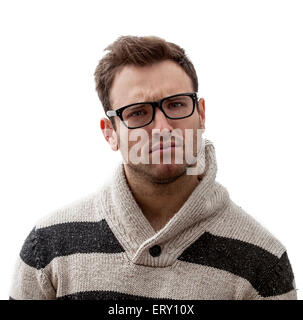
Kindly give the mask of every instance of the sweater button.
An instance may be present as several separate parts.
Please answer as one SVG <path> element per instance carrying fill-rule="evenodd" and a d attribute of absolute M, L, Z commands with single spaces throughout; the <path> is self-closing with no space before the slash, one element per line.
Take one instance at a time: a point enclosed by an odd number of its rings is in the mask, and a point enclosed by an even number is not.
<path fill-rule="evenodd" d="M 156 257 L 160 255 L 161 253 L 161 247 L 158 245 L 154 245 L 153 247 L 149 248 L 149 253 L 150 251 L 151 256 Z"/>

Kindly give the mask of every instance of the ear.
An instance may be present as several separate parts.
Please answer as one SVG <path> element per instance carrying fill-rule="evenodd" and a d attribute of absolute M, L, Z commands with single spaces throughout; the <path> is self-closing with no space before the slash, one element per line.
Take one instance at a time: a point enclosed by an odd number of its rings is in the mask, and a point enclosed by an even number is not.
<path fill-rule="evenodd" d="M 117 134 L 112 125 L 111 121 L 106 118 L 102 118 L 100 121 L 100 127 L 102 131 L 103 135 L 105 139 L 109 144 L 111 148 L 113 151 L 117 151 L 119 148 L 118 142 L 118 138 Z"/>
<path fill-rule="evenodd" d="M 202 129 L 205 130 L 205 100 L 202 98 L 200 98 L 198 102 L 198 111 L 199 115 L 202 125 Z"/>

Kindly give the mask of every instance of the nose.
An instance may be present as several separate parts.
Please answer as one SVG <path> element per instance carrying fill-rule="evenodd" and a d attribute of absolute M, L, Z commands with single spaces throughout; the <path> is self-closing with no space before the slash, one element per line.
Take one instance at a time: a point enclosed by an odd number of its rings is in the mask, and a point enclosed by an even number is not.
<path fill-rule="evenodd" d="M 167 129 L 172 130 L 173 128 L 170 123 L 170 119 L 166 118 L 165 114 L 158 108 L 156 108 L 155 113 L 154 119 L 153 122 L 153 127 L 154 129 L 158 129 L 162 130 L 163 129 Z"/>

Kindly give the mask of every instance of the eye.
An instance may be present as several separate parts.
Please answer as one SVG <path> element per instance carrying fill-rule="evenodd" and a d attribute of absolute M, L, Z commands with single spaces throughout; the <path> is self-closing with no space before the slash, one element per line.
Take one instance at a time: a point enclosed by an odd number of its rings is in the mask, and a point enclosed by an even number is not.
<path fill-rule="evenodd" d="M 181 106 L 183 106 L 183 103 L 179 102 L 177 102 L 173 104 L 174 107 Z"/>
<path fill-rule="evenodd" d="M 169 104 L 169 108 L 177 108 L 185 106 L 184 105 L 184 103 L 180 102 L 173 102 Z"/>
<path fill-rule="evenodd" d="M 128 119 L 133 118 L 146 117 L 147 113 L 148 113 L 148 109 L 144 108 L 136 108 L 133 110 L 128 110 L 123 114 L 124 118 Z"/>
<path fill-rule="evenodd" d="M 142 110 L 138 110 L 140 111 L 135 111 L 130 113 L 128 116 L 129 117 L 134 117 L 141 116 L 146 114 L 146 112 Z"/>

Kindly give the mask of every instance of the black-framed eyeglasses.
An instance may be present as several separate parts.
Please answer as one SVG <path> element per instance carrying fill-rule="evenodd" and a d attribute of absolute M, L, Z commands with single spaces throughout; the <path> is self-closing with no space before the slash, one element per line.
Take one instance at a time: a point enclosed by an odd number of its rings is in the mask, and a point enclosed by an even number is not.
<path fill-rule="evenodd" d="M 118 116 L 126 127 L 132 129 L 143 127 L 149 125 L 154 119 L 156 108 L 157 107 L 161 110 L 168 119 L 183 119 L 189 117 L 194 113 L 195 107 L 197 103 L 198 97 L 196 92 L 192 92 L 188 93 L 181 93 L 166 97 L 158 101 L 150 101 L 140 102 L 124 106 L 116 110 L 107 110 L 106 115 L 110 117 Z"/>

